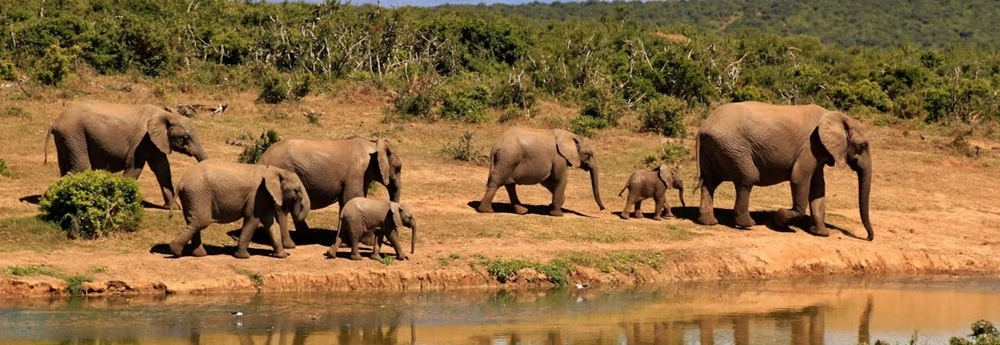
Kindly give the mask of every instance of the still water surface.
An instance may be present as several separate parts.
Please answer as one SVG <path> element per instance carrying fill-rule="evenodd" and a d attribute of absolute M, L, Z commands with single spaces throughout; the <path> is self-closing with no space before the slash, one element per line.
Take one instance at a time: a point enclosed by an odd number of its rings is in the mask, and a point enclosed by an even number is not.
<path fill-rule="evenodd" d="M 527 344 L 852 344 L 879 339 L 905 344 L 916 331 L 921 343 L 947 343 L 949 337 L 969 334 L 969 325 L 980 318 L 1000 322 L 1000 279 L 992 278 L 837 280 L 689 283 L 612 290 L 575 288 L 546 291 L 459 291 L 408 293 L 294 293 L 243 295 L 215 295 L 0 300 L 0 344 L 479 344 L 502 345 Z"/>

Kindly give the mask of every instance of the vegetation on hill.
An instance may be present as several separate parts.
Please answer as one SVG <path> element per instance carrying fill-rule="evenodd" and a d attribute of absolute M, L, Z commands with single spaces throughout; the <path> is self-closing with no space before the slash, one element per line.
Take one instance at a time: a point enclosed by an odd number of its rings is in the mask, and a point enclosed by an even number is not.
<path fill-rule="evenodd" d="M 129 73 L 167 81 L 181 92 L 195 88 L 261 89 L 261 101 L 273 103 L 297 99 L 340 80 L 370 83 L 395 96 L 393 116 L 473 122 L 504 121 L 536 115 L 535 103 L 538 98 L 556 99 L 579 106 L 582 112 L 569 126 L 577 132 L 592 134 L 603 127 L 632 123 L 635 129 L 675 136 L 684 135 L 683 118 L 719 102 L 754 100 L 791 104 L 814 103 L 858 114 L 870 114 L 881 124 L 904 120 L 939 122 L 996 119 L 1000 114 L 1000 54 L 995 47 L 999 36 L 982 23 L 995 22 L 997 11 L 986 1 L 837 2 L 832 0 L 801 2 L 788 0 L 742 1 L 571 3 L 387 9 L 369 5 L 243 2 L 212 0 L 192 2 L 104 0 L 65 0 L 45 2 L 7 2 L 0 5 L 0 27 L 8 28 L 0 40 L 0 78 L 57 86 L 83 67 L 105 74 Z M 621 121 L 630 116 L 640 121 Z"/>

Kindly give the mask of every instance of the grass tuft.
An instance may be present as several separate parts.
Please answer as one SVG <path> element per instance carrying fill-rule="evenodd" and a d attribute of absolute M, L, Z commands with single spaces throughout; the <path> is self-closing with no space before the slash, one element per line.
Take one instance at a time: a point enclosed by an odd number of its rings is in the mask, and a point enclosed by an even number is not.
<path fill-rule="evenodd" d="M 247 269 L 236 269 L 236 273 L 246 276 L 250 280 L 254 287 L 261 289 L 264 285 L 263 277 L 261 273 Z"/>

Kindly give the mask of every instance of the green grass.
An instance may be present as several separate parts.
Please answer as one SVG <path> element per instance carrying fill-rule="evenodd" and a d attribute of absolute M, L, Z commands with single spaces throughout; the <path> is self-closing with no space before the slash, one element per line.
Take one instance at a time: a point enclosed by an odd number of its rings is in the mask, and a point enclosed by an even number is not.
<path fill-rule="evenodd" d="M 25 250 L 40 252 L 45 252 L 57 249 L 60 249 L 72 244 L 72 241 L 68 239 L 66 235 L 57 225 L 43 220 L 36 216 L 27 216 L 25 217 L 10 218 L 0 220 L 0 252 L 11 252 Z"/>
<path fill-rule="evenodd" d="M 8 275 L 25 277 L 42 275 L 64 280 L 67 284 L 67 290 L 70 295 L 81 295 L 85 293 L 82 283 L 94 281 L 92 277 L 84 275 L 70 275 L 65 273 L 60 269 L 47 267 L 38 265 L 18 266 L 7 266 L 4 270 Z"/>
<path fill-rule="evenodd" d="M 254 287 L 258 288 L 258 289 L 264 286 L 263 276 L 260 272 L 254 271 L 247 269 L 236 269 L 236 273 L 246 276 L 250 280 Z"/>
<path fill-rule="evenodd" d="M 646 266 L 658 271 L 663 265 L 662 255 L 654 252 L 626 252 L 622 251 L 603 254 L 597 254 L 578 252 L 563 253 L 553 260 L 542 262 L 520 259 L 479 259 L 478 264 L 484 266 L 489 274 L 502 284 L 510 281 L 523 269 L 532 269 L 544 275 L 547 281 L 557 286 L 564 286 L 569 284 L 569 276 L 573 269 L 579 266 L 596 268 L 605 273 L 619 272 L 629 274 L 636 274 L 639 267 Z"/>
<path fill-rule="evenodd" d="M 13 174 L 9 167 L 8 167 L 6 162 L 4 159 L 0 159 L 0 177 L 12 178 Z"/>
<path fill-rule="evenodd" d="M 92 273 L 98 274 L 99 273 L 106 273 L 107 271 L 107 267 L 102 265 L 98 265 L 91 268 L 90 271 Z"/>
<path fill-rule="evenodd" d="M 382 256 L 378 261 L 382 264 L 386 266 L 391 266 L 395 261 L 395 257 L 393 256 Z"/>

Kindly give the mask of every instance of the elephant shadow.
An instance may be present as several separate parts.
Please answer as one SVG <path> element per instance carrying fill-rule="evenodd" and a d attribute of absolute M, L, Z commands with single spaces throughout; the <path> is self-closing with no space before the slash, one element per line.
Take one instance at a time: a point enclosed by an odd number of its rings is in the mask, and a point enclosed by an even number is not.
<path fill-rule="evenodd" d="M 548 215 L 552 208 L 551 205 L 537 205 L 521 204 L 528 209 L 527 214 L 544 215 Z M 492 205 L 494 213 L 504 213 L 515 214 L 513 205 L 509 203 L 493 202 Z M 564 213 L 572 214 L 583 217 L 591 217 L 587 215 L 564 207 L 562 209 Z M 481 202 L 477 200 L 475 201 L 471 201 L 466 204 L 474 210 L 477 209 Z"/>
<path fill-rule="evenodd" d="M 754 222 L 759 225 L 765 225 L 767 228 L 777 232 L 786 232 L 791 233 L 796 232 L 796 229 L 807 233 L 813 223 L 811 216 L 800 217 L 789 224 L 789 226 L 783 228 L 776 225 L 774 221 L 777 211 L 751 211 L 750 215 Z M 714 213 L 720 224 L 731 228 L 738 229 L 735 225 L 735 212 L 731 209 L 715 208 Z M 689 220 L 695 222 L 699 215 L 699 207 L 675 207 L 671 208 L 672 212 L 677 218 Z M 858 239 L 862 239 L 846 229 L 825 222 L 826 227 L 831 230 L 839 231 L 845 236 Z M 648 215 L 652 216 L 652 212 Z"/>
<path fill-rule="evenodd" d="M 663 220 L 670 219 L 689 219 L 686 217 L 684 217 L 679 214 L 681 212 L 685 212 L 684 207 L 671 207 L 670 210 L 673 215 L 672 217 L 662 216 Z M 641 219 L 651 219 L 655 216 L 655 212 L 641 212 Z M 622 211 L 612 211 L 611 214 L 621 218 L 623 214 Z M 632 217 L 633 213 L 629 213 L 630 219 L 637 219 L 634 217 Z M 697 207 L 693 210 L 697 213 Z"/>
<path fill-rule="evenodd" d="M 19 198 L 19 201 L 23 203 L 27 203 L 35 205 L 39 205 L 41 196 L 40 194 L 33 194 L 35 195 L 30 195 Z M 163 206 L 151 203 L 144 200 L 141 203 L 141 207 L 149 209 L 154 209 L 167 210 Z"/>
<path fill-rule="evenodd" d="M 289 236 L 296 245 L 319 245 L 328 247 L 334 243 L 338 231 L 335 229 L 309 228 L 311 229 L 304 231 L 293 230 L 289 231 Z M 263 229 L 262 227 L 258 227 L 251 238 L 251 243 L 268 246 L 272 246 L 272 241 L 267 230 Z M 241 231 L 240 227 L 227 232 L 227 235 L 238 241 Z M 277 230 L 276 223 L 273 227 Z"/>
<path fill-rule="evenodd" d="M 207 244 L 202 244 L 208 256 L 226 255 L 230 256 L 234 255 L 237 249 L 237 246 L 222 246 Z M 173 256 L 167 243 L 159 243 L 150 248 L 149 252 L 153 254 L 161 254 Z M 248 248 L 248 251 L 251 256 L 268 256 L 273 253 L 271 249 L 253 248 Z M 188 244 L 182 253 L 182 256 L 190 256 L 193 249 Z"/>

